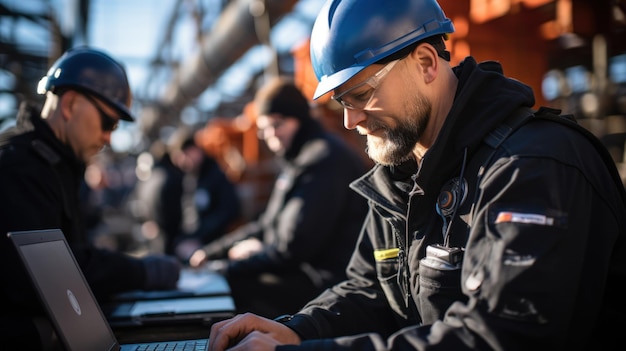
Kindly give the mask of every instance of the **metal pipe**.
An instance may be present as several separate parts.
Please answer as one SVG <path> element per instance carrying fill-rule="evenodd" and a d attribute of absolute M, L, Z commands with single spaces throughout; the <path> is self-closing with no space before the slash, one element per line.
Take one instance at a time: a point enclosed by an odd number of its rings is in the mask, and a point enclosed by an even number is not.
<path fill-rule="evenodd" d="M 148 135 L 153 135 L 157 133 L 159 127 L 167 124 L 178 118 L 182 110 L 217 80 L 222 73 L 252 47 L 260 43 L 255 30 L 255 18 L 251 13 L 250 9 L 256 0 L 237 0 L 231 2 L 224 10 L 211 31 L 201 40 L 201 48 L 197 54 L 180 65 L 169 85 L 164 89 L 164 93 L 155 106 L 149 106 L 140 118 L 141 129 Z M 267 11 L 272 26 L 284 15 L 291 11 L 297 0 L 266 0 Z"/>

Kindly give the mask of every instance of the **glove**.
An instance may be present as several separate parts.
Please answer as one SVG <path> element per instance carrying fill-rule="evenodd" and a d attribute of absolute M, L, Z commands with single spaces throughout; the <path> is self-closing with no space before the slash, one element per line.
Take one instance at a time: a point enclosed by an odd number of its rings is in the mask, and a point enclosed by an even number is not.
<path fill-rule="evenodd" d="M 168 290 L 176 288 L 180 273 L 181 268 L 181 264 L 175 257 L 163 255 L 152 255 L 141 259 L 145 269 L 145 275 L 144 290 Z"/>

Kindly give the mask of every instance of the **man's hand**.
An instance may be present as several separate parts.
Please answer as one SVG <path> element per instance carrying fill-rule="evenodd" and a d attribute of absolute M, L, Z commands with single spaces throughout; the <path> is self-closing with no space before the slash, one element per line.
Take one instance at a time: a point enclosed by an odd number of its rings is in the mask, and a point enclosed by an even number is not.
<path fill-rule="evenodd" d="M 241 260 L 246 259 L 252 255 L 263 250 L 263 243 L 259 239 L 255 238 L 250 238 L 240 241 L 231 247 L 228 253 L 228 258 L 232 260 Z"/>
<path fill-rule="evenodd" d="M 196 268 L 200 267 L 203 263 L 207 262 L 207 257 L 206 252 L 201 249 L 197 249 L 189 258 L 189 265 L 194 268 Z"/>
<path fill-rule="evenodd" d="M 249 313 L 245 313 L 236 316 L 230 319 L 215 323 L 211 328 L 209 340 L 209 351 L 220 351 L 224 350 L 241 351 L 251 350 L 258 351 L 273 351 L 277 345 L 288 344 L 299 344 L 301 341 L 298 335 L 292 330 L 283 324 Z"/>

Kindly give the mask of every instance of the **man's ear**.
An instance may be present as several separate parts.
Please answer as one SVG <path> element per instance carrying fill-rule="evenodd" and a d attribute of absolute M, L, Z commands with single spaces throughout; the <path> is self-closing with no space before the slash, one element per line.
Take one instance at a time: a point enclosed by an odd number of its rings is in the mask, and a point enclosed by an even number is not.
<path fill-rule="evenodd" d="M 438 70 L 438 57 L 436 49 L 432 45 L 428 43 L 419 44 L 409 55 L 413 55 L 417 63 L 421 73 L 424 78 L 424 83 L 428 84 L 436 78 Z"/>
<path fill-rule="evenodd" d="M 60 111 L 63 119 L 68 120 L 72 117 L 73 111 L 76 107 L 75 104 L 77 95 L 76 91 L 68 90 L 58 97 L 59 99 L 58 106 L 60 107 Z"/>

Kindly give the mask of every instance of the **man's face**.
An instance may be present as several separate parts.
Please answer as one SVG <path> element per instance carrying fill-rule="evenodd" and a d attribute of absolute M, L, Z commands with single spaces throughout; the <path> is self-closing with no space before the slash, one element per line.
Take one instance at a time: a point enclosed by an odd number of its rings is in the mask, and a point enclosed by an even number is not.
<path fill-rule="evenodd" d="M 258 135 L 260 139 L 264 140 L 270 150 L 275 153 L 284 152 L 291 145 L 293 138 L 301 124 L 296 118 L 283 116 L 278 114 L 271 114 L 269 115 L 261 115 L 257 117 L 256 123 L 258 130 Z"/>
<path fill-rule="evenodd" d="M 404 105 L 402 105 L 402 111 L 395 117 L 389 117 L 396 123 L 386 123 L 386 119 L 381 119 L 373 115 L 367 115 L 366 124 L 366 129 L 357 127 L 359 133 L 367 135 L 367 147 L 366 151 L 371 159 L 378 163 L 386 165 L 397 165 L 413 157 L 413 151 L 420 138 L 423 134 L 429 119 L 431 108 L 430 102 L 420 95 L 416 95 L 414 99 L 409 101 Z M 368 134 L 368 130 L 375 130 L 377 133 Z M 391 110 L 388 116 L 393 116 Z"/>
<path fill-rule="evenodd" d="M 403 73 L 402 59 L 373 87 L 361 83 L 376 75 L 390 65 L 373 65 L 364 70 L 343 85 L 338 93 L 351 101 L 367 100 L 366 104 L 357 108 L 344 108 L 344 126 L 349 129 L 356 129 L 361 134 L 367 136 L 367 152 L 370 158 L 376 162 L 385 165 L 397 165 L 408 159 L 412 158 L 415 147 L 423 134 L 428 123 L 432 108 L 430 101 L 420 93 L 417 83 L 408 75 Z M 355 94 L 353 99 L 349 94 Z"/>
<path fill-rule="evenodd" d="M 85 93 L 73 91 L 69 91 L 63 94 L 62 99 L 69 99 L 69 105 L 67 121 L 66 134 L 67 141 L 72 148 L 79 159 L 86 163 L 90 161 L 92 157 L 102 150 L 105 146 L 110 144 L 111 135 L 117 124 L 120 118 L 116 111 L 112 107 L 107 106 L 105 102 L 92 95 Z"/>
<path fill-rule="evenodd" d="M 180 159 L 176 162 L 179 167 L 185 172 L 193 173 L 199 170 L 203 160 L 204 155 L 204 151 L 198 146 L 194 145 L 190 145 L 183 150 L 179 153 Z"/>

